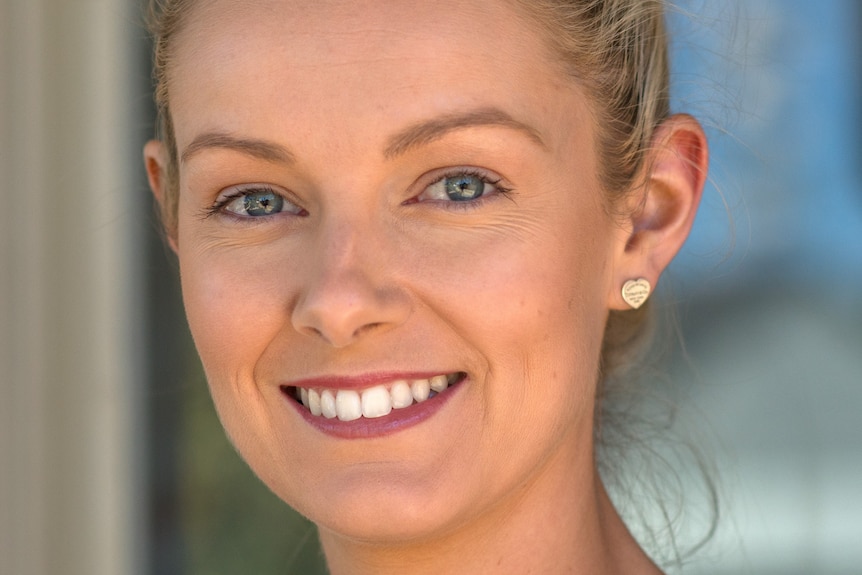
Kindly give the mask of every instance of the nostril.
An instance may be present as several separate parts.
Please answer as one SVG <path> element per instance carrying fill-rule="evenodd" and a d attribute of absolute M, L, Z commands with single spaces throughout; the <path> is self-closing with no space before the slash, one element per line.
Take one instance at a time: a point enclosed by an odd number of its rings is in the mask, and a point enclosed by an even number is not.
<path fill-rule="evenodd" d="M 316 336 L 322 339 L 326 339 L 326 338 L 321 330 L 315 327 L 311 326 L 310 325 L 307 329 L 311 334 L 312 335 Z"/>
<path fill-rule="evenodd" d="M 399 325 L 405 321 L 410 312 L 410 299 L 398 285 L 381 285 L 379 280 L 360 273 L 336 273 L 332 270 L 324 270 L 303 287 L 291 309 L 291 321 L 296 331 L 337 348 L 349 346 L 357 339 L 372 332 L 378 333 L 382 330 Z"/>
<path fill-rule="evenodd" d="M 336 329 L 325 330 L 312 326 L 307 326 L 305 330 L 307 334 L 320 339 L 335 347 L 343 347 L 349 344 L 358 338 L 368 334 L 384 326 L 384 322 L 375 322 L 359 326 L 351 333 L 344 332 L 345 337 L 339 337 L 339 333 Z"/>
<path fill-rule="evenodd" d="M 360 326 L 354 333 L 354 337 L 358 337 L 358 336 L 367 334 L 369 332 L 373 331 L 383 325 L 383 324 L 379 322 L 374 322 L 376 323 L 372 323 Z"/>

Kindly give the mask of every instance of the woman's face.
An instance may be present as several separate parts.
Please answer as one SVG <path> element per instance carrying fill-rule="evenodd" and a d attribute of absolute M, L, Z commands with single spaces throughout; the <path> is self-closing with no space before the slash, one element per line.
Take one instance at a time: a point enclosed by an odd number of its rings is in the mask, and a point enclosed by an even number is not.
<path fill-rule="evenodd" d="M 221 419 L 238 450 L 272 491 L 328 530 L 368 540 L 416 539 L 446 532 L 515 502 L 519 491 L 554 474 L 569 474 L 572 489 L 592 473 L 592 426 L 598 358 L 621 235 L 605 211 L 599 186 L 589 103 L 548 57 L 540 37 L 504 1 L 335 1 L 296 3 L 273 0 L 237 3 L 226 1 L 199 2 L 177 40 L 169 88 L 179 154 L 180 191 L 177 246 L 188 318 Z M 427 385 L 453 384 L 424 401 Z"/>

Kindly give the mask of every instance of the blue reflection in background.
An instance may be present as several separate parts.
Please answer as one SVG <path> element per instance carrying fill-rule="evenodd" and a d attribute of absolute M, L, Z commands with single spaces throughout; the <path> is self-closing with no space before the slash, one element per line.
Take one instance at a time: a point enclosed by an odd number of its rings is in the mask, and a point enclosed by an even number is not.
<path fill-rule="evenodd" d="M 729 247 L 728 220 L 720 195 L 728 201 L 736 230 L 734 253 L 720 268 L 722 279 L 734 283 L 744 279 L 760 282 L 765 272 L 810 287 L 822 287 L 824 283 L 858 280 L 862 275 L 862 149 L 862 104 L 859 99 L 862 71 L 859 27 L 862 22 L 860 5 L 850 0 L 830 0 L 815 3 L 802 0 L 750 0 L 735 7 L 731 2 L 688 2 L 673 16 L 675 44 L 674 61 L 675 109 L 692 111 L 711 126 L 714 186 L 709 189 L 688 248 L 683 252 L 679 268 L 697 267 L 699 276 L 717 261 L 708 257 Z"/>
<path fill-rule="evenodd" d="M 677 1 L 680 8 L 673 17 L 675 109 L 694 113 L 709 125 L 713 158 L 712 180 L 691 238 L 668 275 L 675 293 L 684 293 L 682 325 L 691 361 L 674 366 L 674 379 L 691 382 L 687 394 L 703 417 L 691 429 L 708 421 L 716 438 L 724 516 L 714 541 L 687 572 L 714 573 L 838 574 L 862 572 L 862 239 L 862 80 L 862 4 L 849 0 L 748 0 L 739 2 Z"/>

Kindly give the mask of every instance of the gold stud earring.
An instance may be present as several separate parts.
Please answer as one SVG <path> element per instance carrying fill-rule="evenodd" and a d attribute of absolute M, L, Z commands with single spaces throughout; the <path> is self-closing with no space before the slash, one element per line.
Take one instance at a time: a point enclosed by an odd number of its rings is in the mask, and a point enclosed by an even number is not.
<path fill-rule="evenodd" d="M 643 278 L 626 281 L 622 287 L 622 297 L 627 304 L 633 309 L 637 309 L 642 306 L 649 296 L 651 291 L 651 285 L 649 281 Z"/>

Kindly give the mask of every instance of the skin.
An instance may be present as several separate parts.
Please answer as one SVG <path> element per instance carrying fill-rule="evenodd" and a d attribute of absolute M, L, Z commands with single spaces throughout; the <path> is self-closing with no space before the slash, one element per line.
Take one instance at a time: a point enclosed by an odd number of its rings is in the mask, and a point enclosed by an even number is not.
<path fill-rule="evenodd" d="M 300 6 L 269 0 L 242 3 L 215 0 L 196 7 L 176 42 L 168 89 L 181 159 L 178 228 L 168 232 L 179 259 L 186 312 L 220 418 L 241 455 L 274 492 L 317 524 L 332 573 L 515 573 L 649 573 L 657 570 L 629 535 L 606 496 L 595 469 L 592 431 L 600 345 L 609 309 L 625 309 L 618 289 L 627 278 L 644 277 L 654 284 L 688 233 L 703 183 L 707 146 L 698 124 L 688 117 L 674 117 L 658 131 L 647 187 L 630 197 L 630 218 L 610 217 L 597 177 L 591 105 L 580 89 L 560 73 L 537 33 L 504 2 L 312 2 Z M 382 438 L 335 439 L 314 429 L 287 402 L 279 386 L 308 377 L 358 375 L 383 371 L 466 372 L 469 376 L 440 411 L 423 423 Z M 242 220 L 213 207 L 234 185 L 267 184 L 299 206 L 298 211 Z M 446 172 L 479 171 L 512 192 L 498 194 L 490 184 L 481 200 L 457 203 L 433 198 L 427 189 Z M 163 199 L 165 152 L 160 142 L 149 142 L 144 154 L 153 191 Z M 432 138 L 403 139 L 414 127 L 431 122 L 438 128 Z"/>

